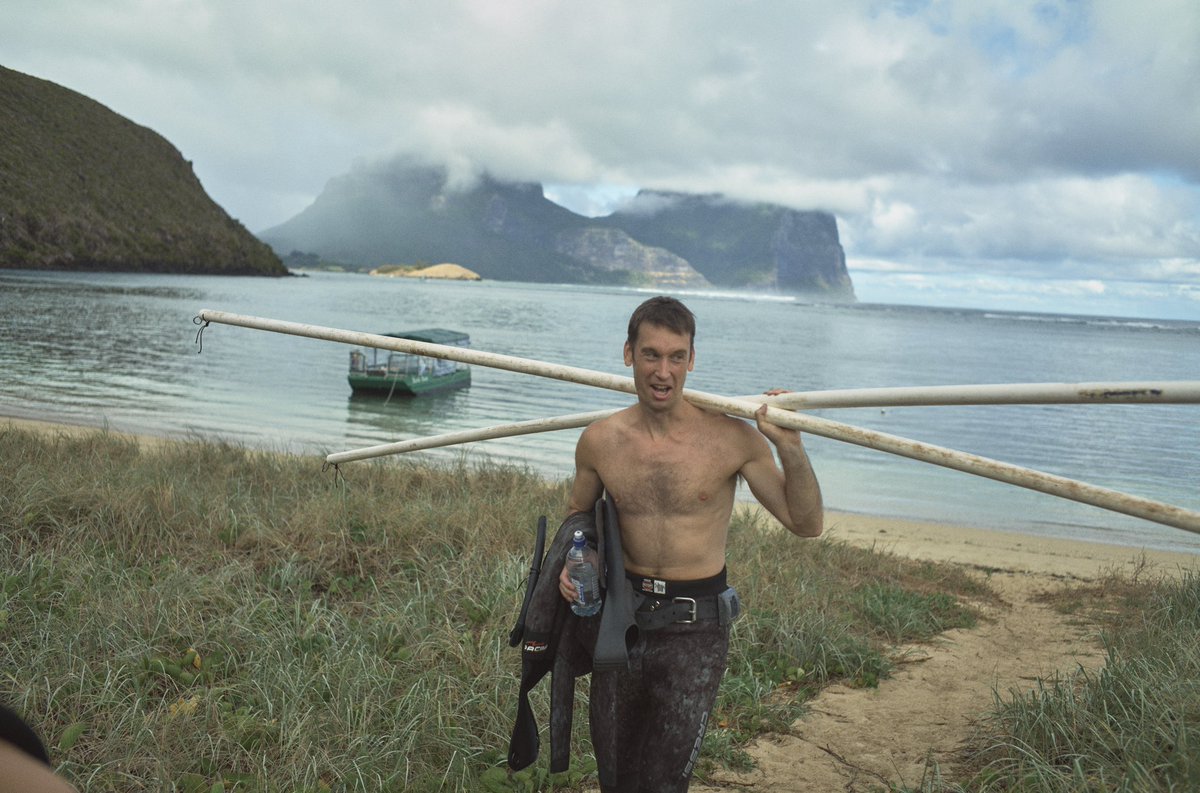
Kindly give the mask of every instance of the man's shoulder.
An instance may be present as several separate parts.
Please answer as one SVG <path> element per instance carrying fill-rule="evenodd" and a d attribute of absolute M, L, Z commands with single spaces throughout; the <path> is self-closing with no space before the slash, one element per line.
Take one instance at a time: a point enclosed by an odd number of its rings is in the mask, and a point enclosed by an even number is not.
<path fill-rule="evenodd" d="M 580 442 L 597 443 L 613 438 L 627 429 L 630 425 L 634 408 L 630 406 L 593 422 L 584 429 L 580 438 Z"/>
<path fill-rule="evenodd" d="M 754 429 L 754 425 L 747 420 L 717 411 L 698 409 L 700 421 L 717 430 L 733 434 L 742 434 Z"/>
<path fill-rule="evenodd" d="M 758 456 L 761 452 L 761 446 L 765 445 L 765 439 L 752 421 L 716 412 L 707 412 L 703 420 L 704 428 L 699 434 L 709 442 L 724 450 L 723 453 L 744 459 L 748 459 Z"/>

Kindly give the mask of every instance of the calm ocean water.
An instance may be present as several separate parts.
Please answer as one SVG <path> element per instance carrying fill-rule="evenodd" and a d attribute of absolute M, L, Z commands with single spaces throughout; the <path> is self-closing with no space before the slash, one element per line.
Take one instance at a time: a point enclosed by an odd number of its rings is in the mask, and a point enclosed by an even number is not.
<path fill-rule="evenodd" d="M 345 345 L 218 325 L 206 329 L 199 355 L 192 317 L 205 308 L 370 332 L 438 326 L 468 331 L 477 349 L 622 374 L 624 327 L 630 312 L 649 293 L 630 289 L 498 283 L 421 282 L 324 273 L 283 280 L 210 277 L 0 271 L 0 415 L 111 427 L 117 430 L 174 436 L 198 434 L 281 450 L 321 454 L 445 432 L 629 404 L 629 396 L 475 366 L 471 389 L 413 400 L 352 399 L 345 377 L 349 350 Z M 698 390 L 735 396 L 781 386 L 795 390 L 913 385 L 1195 379 L 1200 368 L 1200 324 L 869 305 L 819 305 L 787 297 L 700 292 L 680 295 L 698 316 L 697 365 L 687 384 Z M 820 410 L 817 415 L 1009 462 L 1200 510 L 1200 406 L 1011 406 Z M 823 438 L 806 440 L 829 507 L 1151 548 L 1200 552 L 1200 536 L 1007 485 Z M 569 477 L 578 429 L 495 441 L 425 453 L 437 460 L 463 455 L 519 463 L 551 477 Z"/>

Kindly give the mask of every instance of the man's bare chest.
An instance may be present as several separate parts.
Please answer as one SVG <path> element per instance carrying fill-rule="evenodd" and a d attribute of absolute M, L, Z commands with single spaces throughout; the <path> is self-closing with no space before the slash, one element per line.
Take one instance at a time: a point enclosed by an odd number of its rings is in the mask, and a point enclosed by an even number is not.
<path fill-rule="evenodd" d="M 685 444 L 641 443 L 627 444 L 621 454 L 611 455 L 599 472 L 604 485 L 614 496 L 623 512 L 643 515 L 680 516 L 711 510 L 717 503 L 729 499 L 736 483 L 737 464 L 719 444 L 694 442 Z"/>

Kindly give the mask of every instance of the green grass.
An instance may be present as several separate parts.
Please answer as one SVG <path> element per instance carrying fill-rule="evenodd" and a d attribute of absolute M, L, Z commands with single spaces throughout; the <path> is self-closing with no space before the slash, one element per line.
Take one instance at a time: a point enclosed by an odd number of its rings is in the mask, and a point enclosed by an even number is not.
<path fill-rule="evenodd" d="M 0 427 L 0 669 L 0 700 L 22 712 L 44 738 L 62 775 L 86 791 L 209 790 L 215 785 L 242 791 L 527 790 L 577 786 L 591 770 L 584 703 L 576 707 L 572 773 L 551 778 L 542 761 L 513 778 L 502 769 L 515 710 L 519 654 L 506 643 L 519 606 L 537 516 L 561 517 L 567 487 L 518 468 L 464 463 L 427 468 L 401 460 L 322 473 L 319 459 L 264 453 L 222 443 L 190 442 L 148 447 L 100 431 L 80 436 L 34 434 Z M 828 540 L 804 541 L 743 516 L 731 527 L 730 570 L 749 611 L 735 627 L 728 672 L 705 747 L 702 776 L 716 766 L 747 767 L 746 742 L 767 730 L 786 730 L 811 695 L 834 679 L 870 687 L 889 673 L 889 648 L 974 621 L 962 598 L 987 597 L 984 587 L 957 568 L 910 562 Z M 546 728 L 548 686 L 536 690 L 535 711 Z"/>

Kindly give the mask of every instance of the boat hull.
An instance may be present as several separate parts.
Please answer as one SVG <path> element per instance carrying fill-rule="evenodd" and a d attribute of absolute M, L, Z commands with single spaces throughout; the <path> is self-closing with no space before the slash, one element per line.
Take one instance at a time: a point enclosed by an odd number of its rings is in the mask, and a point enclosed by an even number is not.
<path fill-rule="evenodd" d="M 349 385 L 355 394 L 370 394 L 402 396 L 415 396 L 460 388 L 470 386 L 471 374 L 468 368 L 439 376 L 372 376 L 364 374 L 348 374 Z"/>

